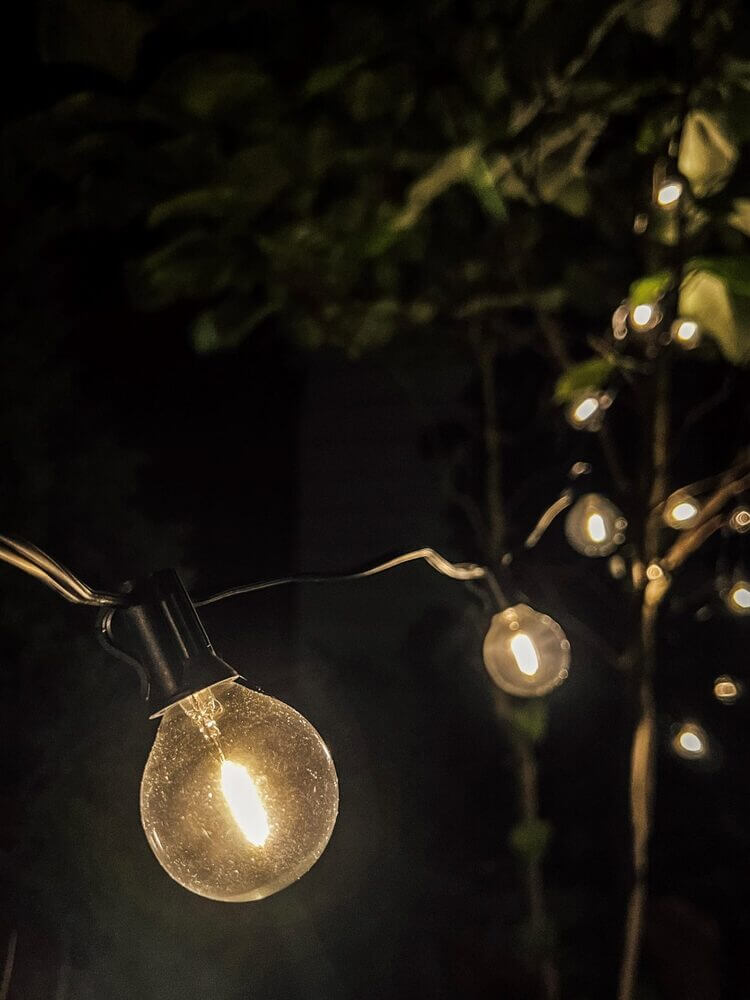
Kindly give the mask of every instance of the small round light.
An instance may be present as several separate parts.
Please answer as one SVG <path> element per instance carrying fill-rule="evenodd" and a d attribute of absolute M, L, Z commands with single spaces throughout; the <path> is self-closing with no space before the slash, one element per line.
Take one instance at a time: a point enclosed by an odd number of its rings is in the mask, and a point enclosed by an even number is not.
<path fill-rule="evenodd" d="M 679 179 L 673 178 L 667 178 L 662 183 L 657 190 L 656 201 L 661 207 L 672 209 L 676 207 L 683 193 L 683 184 Z"/>
<path fill-rule="evenodd" d="M 703 757 L 707 754 L 708 742 L 705 731 L 697 723 L 686 722 L 677 730 L 672 740 L 672 747 L 675 753 L 684 759 L 698 759 Z"/>
<path fill-rule="evenodd" d="M 737 701 L 741 693 L 741 684 L 728 675 L 722 675 L 715 680 L 713 689 L 714 695 L 722 704 L 731 705 Z"/>
<path fill-rule="evenodd" d="M 690 319 L 678 318 L 672 325 L 671 330 L 673 338 L 679 346 L 687 350 L 691 350 L 699 345 L 701 338 L 701 330 L 699 324 L 695 321 Z"/>
<path fill-rule="evenodd" d="M 683 530 L 690 528 L 696 523 L 700 515 L 701 509 L 700 503 L 690 494 L 684 491 L 677 491 L 669 496 L 665 502 L 662 516 L 665 523 L 674 529 Z"/>
<path fill-rule="evenodd" d="M 568 674 L 570 658 L 570 645 L 561 627 L 547 615 L 542 614 L 522 603 L 507 609 L 493 617 L 483 645 L 483 656 L 486 669 L 496 685 L 510 694 L 523 697 L 536 697 L 546 694 L 565 680 Z"/>
<path fill-rule="evenodd" d="M 750 614 L 750 582 L 743 580 L 738 580 L 731 588 L 727 594 L 725 600 L 728 607 L 731 612 L 737 615 L 745 615 Z"/>
<path fill-rule="evenodd" d="M 601 427 L 606 409 L 611 405 L 612 398 L 608 393 L 589 390 L 579 394 L 571 401 L 566 410 L 566 417 L 570 425 L 576 430 L 596 431 Z"/>
<path fill-rule="evenodd" d="M 740 534 L 750 531 L 750 509 L 744 506 L 740 506 L 735 509 L 730 516 L 729 523 L 730 529 Z"/>
<path fill-rule="evenodd" d="M 630 317 L 633 327 L 637 330 L 642 331 L 646 331 L 651 329 L 657 325 L 661 318 L 661 313 L 659 309 L 656 305 L 643 303 L 636 306 L 631 310 Z"/>
<path fill-rule="evenodd" d="M 595 557 L 610 555 L 625 539 L 624 531 L 627 526 L 627 522 L 617 507 L 605 497 L 599 494 L 589 493 L 580 497 L 567 514 L 565 524 L 566 537 L 573 548 L 584 555 Z"/>
<path fill-rule="evenodd" d="M 657 561 L 653 561 L 648 566 L 646 570 L 646 576 L 649 581 L 654 581 L 662 579 L 664 576 L 664 571 L 661 565 Z"/>

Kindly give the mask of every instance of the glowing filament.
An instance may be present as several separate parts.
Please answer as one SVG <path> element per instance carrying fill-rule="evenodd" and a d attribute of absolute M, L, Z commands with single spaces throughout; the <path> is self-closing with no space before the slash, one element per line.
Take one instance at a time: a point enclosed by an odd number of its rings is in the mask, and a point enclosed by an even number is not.
<path fill-rule="evenodd" d="M 524 633 L 518 633 L 511 639 L 510 644 L 511 651 L 514 657 L 519 670 L 526 676 L 533 677 L 537 672 L 539 668 L 539 658 L 534 644 L 528 635 Z"/>
<path fill-rule="evenodd" d="M 573 415 L 576 422 L 583 424 L 599 409 L 599 401 L 594 397 L 586 397 L 575 409 Z"/>
<path fill-rule="evenodd" d="M 241 765 L 225 760 L 221 768 L 221 782 L 223 794 L 235 821 L 247 840 L 256 847 L 263 846 L 268 838 L 269 830 L 268 818 L 255 785 L 246 768 Z"/>
<path fill-rule="evenodd" d="M 681 181 L 674 180 L 664 183 L 659 189 L 657 195 L 657 203 L 663 207 L 675 206 L 682 194 L 683 188 Z"/>
<path fill-rule="evenodd" d="M 689 520 L 697 515 L 698 511 L 696 506 L 692 503 L 688 501 L 682 501 L 675 505 L 675 506 L 671 511 L 671 517 L 676 521 L 681 522 Z"/>
<path fill-rule="evenodd" d="M 604 542 L 607 537 L 607 532 L 605 523 L 603 517 L 597 513 L 593 513 L 589 515 L 586 524 L 586 530 L 589 537 L 593 542 L 598 543 Z"/>

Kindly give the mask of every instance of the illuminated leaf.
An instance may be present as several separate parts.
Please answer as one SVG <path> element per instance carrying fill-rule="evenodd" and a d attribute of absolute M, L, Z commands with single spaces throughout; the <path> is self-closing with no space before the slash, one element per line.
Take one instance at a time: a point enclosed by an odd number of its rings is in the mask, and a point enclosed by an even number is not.
<path fill-rule="evenodd" d="M 616 366 L 613 360 L 596 356 L 571 366 L 557 381 L 554 392 L 554 401 L 558 404 L 563 404 L 569 401 L 583 390 L 599 388 L 606 384 Z"/>
<path fill-rule="evenodd" d="M 691 110 L 686 117 L 681 136 L 678 160 L 678 169 L 689 180 L 692 191 L 699 198 L 716 192 L 722 188 L 734 170 L 739 154 L 737 146 L 716 117 L 703 110 Z"/>
<path fill-rule="evenodd" d="M 687 276 L 682 283 L 679 299 L 679 309 L 681 314 L 696 320 L 705 331 L 715 340 L 726 359 L 735 365 L 747 365 L 750 361 L 750 297 L 732 293 L 726 281 L 716 273 L 696 270 Z"/>
<path fill-rule="evenodd" d="M 629 298 L 631 306 L 636 306 L 640 304 L 650 304 L 656 302 L 668 290 L 673 279 L 671 271 L 664 270 L 637 280 L 631 284 L 629 291 Z"/>

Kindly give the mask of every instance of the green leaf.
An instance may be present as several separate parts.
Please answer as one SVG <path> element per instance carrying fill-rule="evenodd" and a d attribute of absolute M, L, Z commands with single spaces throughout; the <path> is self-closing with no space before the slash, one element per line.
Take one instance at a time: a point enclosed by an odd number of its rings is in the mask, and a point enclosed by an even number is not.
<path fill-rule="evenodd" d="M 628 21 L 634 30 L 647 34 L 656 39 L 662 38 L 674 20 L 679 10 L 678 0 L 642 0 L 639 4 L 629 10 L 628 15 Z"/>
<path fill-rule="evenodd" d="M 197 353 L 205 354 L 238 346 L 245 338 L 269 316 L 278 311 L 279 305 L 270 302 L 255 308 L 241 306 L 237 309 L 237 304 L 229 302 L 226 307 L 206 310 L 199 314 L 192 327 L 192 338 L 194 347 Z"/>
<path fill-rule="evenodd" d="M 561 405 L 568 402 L 581 392 L 587 389 L 599 388 L 606 384 L 616 366 L 616 361 L 596 356 L 573 365 L 564 372 L 557 381 L 554 392 L 554 401 Z"/>
<path fill-rule="evenodd" d="M 703 197 L 717 192 L 725 185 L 733 171 L 739 156 L 739 151 L 736 144 L 719 118 L 704 110 L 691 110 L 686 117 L 681 135 L 677 169 L 689 180 L 691 188 L 696 197 Z"/>
<path fill-rule="evenodd" d="M 730 292 L 742 296 L 750 296 L 750 255 L 734 255 L 722 257 L 702 257 L 692 259 L 687 266 L 687 271 L 708 271 L 722 279 Z"/>
<path fill-rule="evenodd" d="M 509 844 L 512 850 L 527 861 L 538 861 L 544 856 L 552 836 L 552 828 L 550 823 L 537 817 L 526 820 L 518 824 L 509 832 Z"/>
<path fill-rule="evenodd" d="M 731 292 L 726 281 L 717 274 L 709 271 L 696 270 L 686 276 L 681 286 L 679 298 L 679 309 L 681 314 L 697 321 L 700 325 L 716 342 L 725 358 L 734 365 L 750 365 L 750 297 Z"/>
<path fill-rule="evenodd" d="M 668 290 L 673 279 L 672 272 L 668 270 L 663 270 L 639 279 L 632 283 L 629 290 L 629 298 L 631 306 L 636 306 L 640 304 L 650 304 L 659 300 L 664 293 Z"/>
<path fill-rule="evenodd" d="M 321 67 L 310 76 L 303 87 L 303 95 L 307 98 L 315 97 L 337 87 L 345 81 L 348 76 L 364 62 L 364 57 L 357 56 L 349 60 Z"/>
<path fill-rule="evenodd" d="M 510 720 L 515 730 L 524 737 L 534 743 L 539 742 L 543 737 L 546 731 L 548 712 L 546 701 L 539 699 L 523 701 L 521 704 L 514 703 L 511 709 Z"/>

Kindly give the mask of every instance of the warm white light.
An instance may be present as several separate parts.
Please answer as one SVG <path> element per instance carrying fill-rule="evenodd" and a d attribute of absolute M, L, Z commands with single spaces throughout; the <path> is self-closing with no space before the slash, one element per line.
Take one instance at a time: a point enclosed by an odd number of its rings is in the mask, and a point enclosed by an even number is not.
<path fill-rule="evenodd" d="M 634 325 L 640 328 L 645 329 L 652 325 L 654 319 L 655 313 L 654 307 L 649 304 L 640 304 L 633 309 L 631 315 L 632 321 Z"/>
<path fill-rule="evenodd" d="M 268 818 L 254 782 L 244 766 L 226 760 L 221 764 L 221 783 L 223 793 L 234 819 L 249 843 L 259 847 L 264 846 L 269 834 Z"/>
<path fill-rule="evenodd" d="M 607 531 L 603 517 L 599 513 L 594 513 L 589 515 L 587 522 L 586 528 L 588 535 L 592 542 L 599 543 L 604 542 L 607 536 Z"/>
<path fill-rule="evenodd" d="M 705 732 L 697 723 L 687 722 L 680 727 L 675 734 L 672 741 L 672 748 L 677 754 L 685 759 L 696 759 L 706 755 L 708 740 Z"/>
<path fill-rule="evenodd" d="M 727 603 L 730 610 L 737 614 L 745 614 L 750 613 L 750 582 L 742 580 L 734 584 L 727 596 Z"/>
<path fill-rule="evenodd" d="M 683 186 L 680 180 L 671 179 L 664 182 L 659 188 L 657 195 L 657 201 L 659 205 L 666 208 L 675 206 L 681 197 L 683 190 Z"/>
<path fill-rule="evenodd" d="M 609 393 L 587 390 L 575 396 L 566 409 L 566 417 L 570 425 L 577 430 L 596 431 L 601 427 L 606 409 L 612 404 L 612 397 Z"/>
<path fill-rule="evenodd" d="M 741 505 L 735 509 L 732 513 L 729 520 L 729 525 L 732 530 L 738 533 L 743 534 L 750 531 L 750 509 Z"/>
<path fill-rule="evenodd" d="M 519 670 L 527 676 L 532 677 L 538 672 L 539 666 L 539 661 L 537 653 L 533 643 L 529 636 L 524 633 L 518 633 L 510 640 L 510 647 L 517 664 Z"/>
<path fill-rule="evenodd" d="M 699 501 L 685 491 L 677 491 L 667 498 L 664 505 L 663 518 L 666 524 L 677 530 L 684 530 L 693 526 L 698 519 L 701 509 Z"/>
<path fill-rule="evenodd" d="M 721 703 L 730 705 L 736 702 L 740 695 L 740 684 L 728 675 L 723 675 L 714 681 L 714 695 Z"/>
<path fill-rule="evenodd" d="M 262 899 L 297 880 L 313 865 L 328 843 L 338 811 L 338 782 L 329 751 L 312 725 L 291 707 L 232 680 L 212 686 L 173 705 L 164 714 L 144 772 L 141 788 L 141 817 L 147 839 L 159 863 L 176 882 L 199 895 L 228 903 Z"/>
<path fill-rule="evenodd" d="M 546 694 L 567 678 L 570 656 L 570 645 L 563 631 L 555 621 L 525 605 L 519 604 L 507 609 L 493 617 L 483 645 L 483 656 L 486 669 L 496 685 L 508 693 L 523 697 L 534 697 Z"/>
<path fill-rule="evenodd" d="M 620 510 L 603 495 L 591 493 L 580 497 L 566 515 L 565 530 L 568 540 L 574 549 L 582 554 L 593 557 L 610 555 L 625 539 L 624 533 L 627 523 Z"/>
<path fill-rule="evenodd" d="M 583 423 L 596 412 L 599 408 L 598 400 L 594 397 L 586 397 L 575 409 L 573 415 L 577 422 Z"/>
<path fill-rule="evenodd" d="M 675 338 L 684 345 L 689 346 L 693 346 L 698 337 L 699 328 L 697 322 L 690 320 L 678 320 L 674 332 Z"/>

